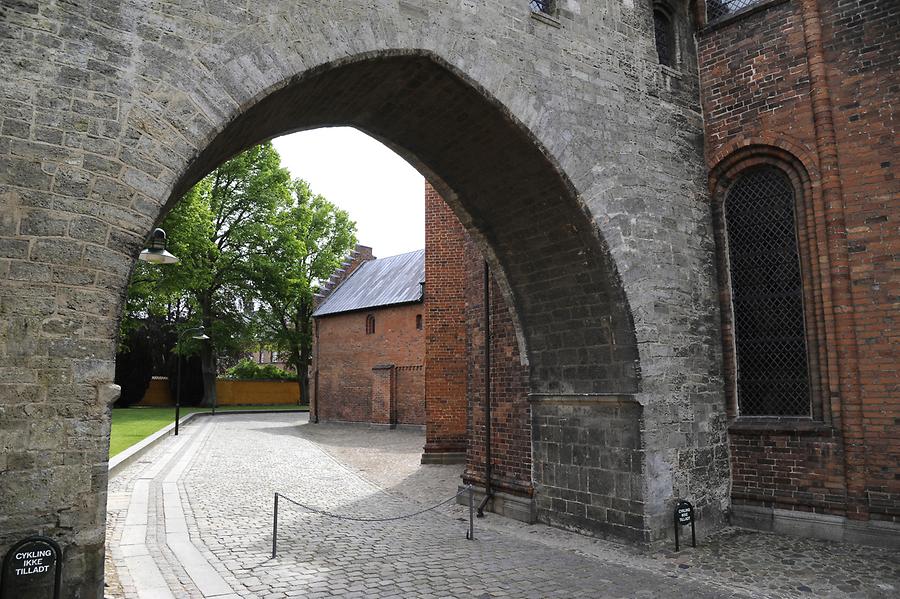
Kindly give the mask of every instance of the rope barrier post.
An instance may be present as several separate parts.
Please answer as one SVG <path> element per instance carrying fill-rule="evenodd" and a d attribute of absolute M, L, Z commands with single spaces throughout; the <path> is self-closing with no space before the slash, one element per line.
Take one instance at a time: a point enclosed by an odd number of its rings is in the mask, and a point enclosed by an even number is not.
<path fill-rule="evenodd" d="M 276 492 L 274 496 L 274 509 L 273 528 L 272 551 L 272 559 L 276 558 L 277 542 L 277 532 L 278 514 L 279 494 Z"/>
<path fill-rule="evenodd" d="M 467 540 L 474 540 L 474 489 L 470 484 L 468 487 L 469 521 L 469 530 L 467 536 Z"/>

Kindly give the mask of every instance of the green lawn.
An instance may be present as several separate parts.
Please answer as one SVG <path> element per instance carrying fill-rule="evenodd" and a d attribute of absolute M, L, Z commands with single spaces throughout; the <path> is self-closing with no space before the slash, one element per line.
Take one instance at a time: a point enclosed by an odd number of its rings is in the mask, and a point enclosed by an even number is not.
<path fill-rule="evenodd" d="M 112 410 L 112 424 L 109 457 L 112 457 L 166 426 L 174 421 L 174 407 L 131 407 Z M 308 406 L 270 405 L 259 405 L 257 406 L 226 406 L 217 408 L 217 412 L 251 410 L 282 409 L 308 409 Z M 180 411 L 182 417 L 188 413 L 197 412 L 208 412 L 210 408 L 182 407 Z"/>

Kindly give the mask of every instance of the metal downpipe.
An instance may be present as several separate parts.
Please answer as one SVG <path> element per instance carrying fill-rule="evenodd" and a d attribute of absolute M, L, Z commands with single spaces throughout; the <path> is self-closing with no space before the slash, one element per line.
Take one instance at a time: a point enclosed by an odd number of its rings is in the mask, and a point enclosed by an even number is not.
<path fill-rule="evenodd" d="M 485 438 L 485 494 L 477 509 L 477 517 L 483 518 L 485 505 L 493 498 L 492 483 L 492 440 L 491 433 L 492 429 L 491 408 L 491 340 L 490 317 L 490 274 L 488 263 L 484 261 L 484 295 L 483 299 L 484 305 L 484 416 Z"/>

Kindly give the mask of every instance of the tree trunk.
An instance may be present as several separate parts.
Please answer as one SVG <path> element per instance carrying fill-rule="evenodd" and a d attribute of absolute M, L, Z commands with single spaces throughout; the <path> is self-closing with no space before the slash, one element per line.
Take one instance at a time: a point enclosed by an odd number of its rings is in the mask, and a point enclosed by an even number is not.
<path fill-rule="evenodd" d="M 311 335 L 312 317 L 312 306 L 306 302 L 301 302 L 298 316 L 299 316 L 300 343 L 298 348 L 299 362 L 297 365 L 298 379 L 300 385 L 301 397 L 301 403 L 310 404 L 309 373 L 309 365 L 312 349 L 312 339 Z"/>
<path fill-rule="evenodd" d="M 216 405 L 216 398 L 217 357 L 212 339 L 201 341 L 201 366 L 204 392 L 204 396 L 201 405 L 204 407 L 211 407 Z M 203 315 L 203 326 L 208 336 L 212 331 L 212 320 L 209 315 L 211 301 L 202 303 Z"/>
<path fill-rule="evenodd" d="M 309 367 L 305 364 L 301 365 L 297 364 L 297 381 L 300 385 L 300 403 L 309 405 Z"/>
<path fill-rule="evenodd" d="M 310 399 L 309 392 L 309 378 L 308 371 L 309 351 L 306 347 L 300 348 L 298 364 L 297 363 L 298 382 L 300 389 L 300 404 L 309 404 Z"/>
<path fill-rule="evenodd" d="M 208 342 L 204 342 L 201 351 L 201 365 L 203 380 L 204 396 L 201 405 L 205 407 L 212 407 L 216 401 L 216 386 L 217 370 L 216 355 L 211 346 Z"/>

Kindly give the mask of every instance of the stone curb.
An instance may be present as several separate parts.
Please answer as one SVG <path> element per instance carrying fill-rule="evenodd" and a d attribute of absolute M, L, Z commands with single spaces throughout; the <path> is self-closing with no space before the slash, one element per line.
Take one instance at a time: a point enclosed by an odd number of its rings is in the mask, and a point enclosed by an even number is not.
<path fill-rule="evenodd" d="M 124 450 L 109 460 L 108 465 L 108 474 L 110 478 L 116 475 L 126 466 L 134 461 L 148 451 L 173 431 L 175 426 L 174 422 Z M 288 409 L 219 411 L 216 415 L 282 413 L 309 413 L 309 408 L 304 409 Z M 178 426 L 182 426 L 193 418 L 201 416 L 212 416 L 212 412 L 194 412 L 188 414 L 180 419 Z"/>

